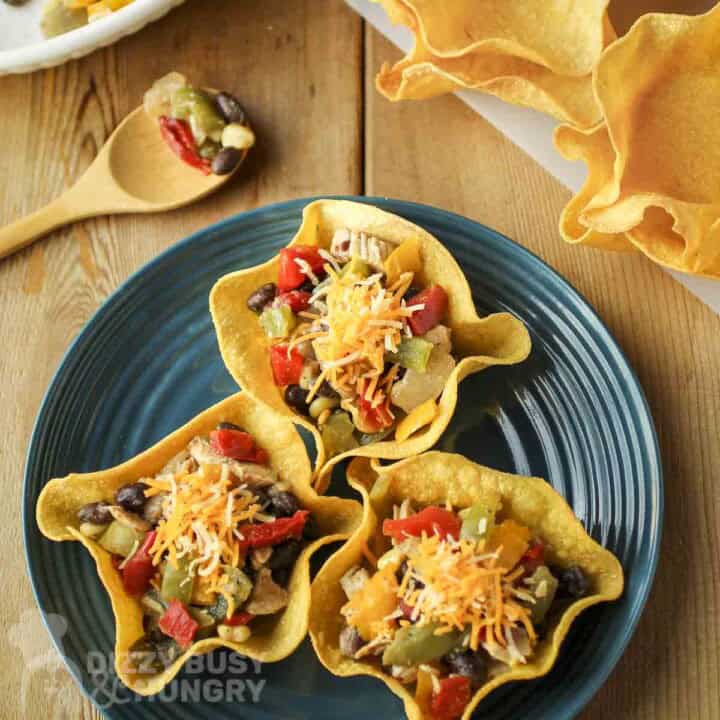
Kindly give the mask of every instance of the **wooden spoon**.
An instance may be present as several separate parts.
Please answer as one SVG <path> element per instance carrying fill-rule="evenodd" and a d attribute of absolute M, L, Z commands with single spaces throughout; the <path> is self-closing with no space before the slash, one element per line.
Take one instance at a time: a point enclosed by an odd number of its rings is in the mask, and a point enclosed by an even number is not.
<path fill-rule="evenodd" d="M 226 182 L 232 175 L 205 175 L 197 169 L 189 166 L 173 153 L 162 138 L 157 121 L 149 116 L 141 105 L 118 126 L 90 166 L 75 184 L 57 199 L 41 209 L 0 230 L 0 259 L 25 247 L 38 238 L 59 227 L 74 221 L 105 214 L 126 213 L 146 213 L 170 210 L 192 202 L 214 191 Z M 242 154 L 239 168 L 247 153 L 246 149 Z"/>

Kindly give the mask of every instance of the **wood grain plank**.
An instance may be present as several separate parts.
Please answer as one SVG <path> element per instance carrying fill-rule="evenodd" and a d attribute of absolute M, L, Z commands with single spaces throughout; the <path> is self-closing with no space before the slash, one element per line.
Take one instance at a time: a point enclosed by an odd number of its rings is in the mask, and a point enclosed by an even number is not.
<path fill-rule="evenodd" d="M 21 648 L 31 658 L 45 658 L 48 666 L 31 674 L 23 663 L 8 663 L 0 677 L 0 718 L 100 719 L 61 666 L 36 613 L 22 555 L 22 528 L 19 514 L 24 457 L 36 413 L 48 383 L 67 346 L 100 303 L 132 272 L 175 241 L 221 218 L 258 205 L 308 195 L 361 191 L 361 20 L 339 0 L 240 2 L 233 0 L 194 1 L 121 43 L 63 67 L 30 75 L 0 78 L 0 126 L 4 130 L 0 153 L 0 223 L 5 224 L 53 199 L 79 176 L 120 119 L 141 102 L 144 90 L 160 75 L 177 68 L 198 84 L 230 89 L 242 99 L 260 140 L 237 177 L 217 194 L 189 207 L 159 216 L 101 218 L 75 225 L 0 263 L 0 333 L 6 344 L 0 359 L 0 463 L 7 484 L 0 514 L 0 544 L 9 551 L 2 566 L 6 584 L 0 603 L 5 626 L 12 629 L 0 637 L 0 657 L 18 657 Z"/>
<path fill-rule="evenodd" d="M 718 614 L 720 591 L 720 494 L 714 488 L 720 454 L 720 319 L 663 271 L 643 258 L 568 247 L 560 240 L 556 221 L 569 193 L 533 161 L 453 96 L 393 105 L 373 91 L 373 78 L 383 61 L 395 62 L 400 53 L 370 28 L 366 37 L 366 185 L 367 193 L 422 202 L 458 212 L 498 229 L 534 252 L 565 276 L 594 306 L 626 352 L 646 392 L 660 438 L 666 482 L 666 519 L 661 561 L 654 589 L 637 633 L 616 670 L 583 714 L 583 720 L 605 720 L 610 717 L 643 720 L 720 719 L 720 622 Z"/>

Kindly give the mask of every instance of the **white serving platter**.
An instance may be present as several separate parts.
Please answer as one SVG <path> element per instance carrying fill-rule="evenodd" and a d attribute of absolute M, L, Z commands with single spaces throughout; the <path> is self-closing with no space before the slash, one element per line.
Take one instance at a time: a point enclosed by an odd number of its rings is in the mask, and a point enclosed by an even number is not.
<path fill-rule="evenodd" d="M 40 21 L 45 0 L 30 0 L 24 5 L 18 7 L 6 4 L 0 0 L 0 75 L 15 73 L 24 73 L 61 64 L 71 59 L 80 57 L 116 41 L 139 30 L 147 24 L 158 19 L 175 7 L 182 4 L 185 0 L 137 0 L 109 16 L 55 38 L 45 39 L 40 28 Z"/>

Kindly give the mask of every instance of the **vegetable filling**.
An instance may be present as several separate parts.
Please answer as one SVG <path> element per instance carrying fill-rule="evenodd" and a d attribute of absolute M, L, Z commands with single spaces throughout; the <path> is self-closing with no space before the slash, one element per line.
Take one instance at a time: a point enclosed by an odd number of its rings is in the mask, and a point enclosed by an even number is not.
<path fill-rule="evenodd" d="M 252 436 L 231 423 L 222 423 L 207 437 L 197 437 L 158 474 L 118 488 L 114 498 L 85 505 L 79 510 L 80 532 L 94 539 L 112 555 L 126 592 L 141 599 L 145 635 L 130 649 L 130 662 L 140 673 L 161 672 L 196 640 L 214 635 L 233 642 L 243 642 L 252 635 L 252 622 L 257 616 L 272 615 L 283 610 L 288 602 L 287 586 L 294 564 L 305 545 L 304 536 L 310 512 L 301 508 L 298 499 L 268 465 L 267 451 L 257 446 Z"/>
<path fill-rule="evenodd" d="M 585 573 L 577 566 L 561 569 L 547 564 L 545 543 L 528 528 L 479 504 L 459 510 L 450 507 L 428 506 L 416 511 L 407 499 L 399 506 L 393 506 L 393 517 L 383 522 L 382 533 L 392 545 L 376 562 L 350 568 L 340 581 L 348 600 L 341 610 L 345 623 L 338 639 L 341 653 L 356 660 L 376 661 L 385 671 L 405 685 L 414 686 L 415 699 L 426 714 L 438 720 L 454 720 L 460 717 L 473 694 L 488 678 L 510 667 L 527 663 L 543 635 L 548 616 L 563 611 L 569 602 L 588 594 L 590 587 Z"/>
<path fill-rule="evenodd" d="M 160 132 L 166 144 L 183 162 L 205 174 L 225 175 L 234 171 L 242 159 L 244 152 L 254 145 L 255 137 L 247 121 L 246 115 L 238 99 L 226 92 L 215 93 L 190 86 L 183 74 L 171 72 L 154 83 L 144 96 L 144 107 L 147 114 L 158 122 Z"/>
<path fill-rule="evenodd" d="M 283 388 L 285 402 L 298 413 L 309 416 L 319 427 L 329 457 L 384 438 L 392 434 L 401 441 L 432 422 L 437 409 L 436 402 L 457 362 L 452 354 L 451 331 L 444 323 L 448 308 L 448 294 L 439 284 L 421 288 L 415 282 L 422 267 L 421 246 L 412 238 L 398 245 L 362 232 L 340 229 L 335 232 L 328 250 L 308 245 L 294 245 L 280 251 L 277 283 L 265 283 L 250 295 L 246 304 L 256 314 L 269 341 L 271 366 L 276 385 Z"/>

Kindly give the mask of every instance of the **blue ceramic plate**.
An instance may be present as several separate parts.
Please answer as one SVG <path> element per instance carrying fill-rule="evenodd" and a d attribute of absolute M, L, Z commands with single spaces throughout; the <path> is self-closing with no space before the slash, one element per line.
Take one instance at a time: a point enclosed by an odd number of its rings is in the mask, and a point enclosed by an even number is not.
<path fill-rule="evenodd" d="M 110 467 L 134 455 L 237 388 L 221 362 L 208 310 L 208 290 L 222 274 L 263 262 L 285 245 L 299 226 L 304 199 L 241 214 L 198 233 L 168 250 L 129 279 L 98 311 L 69 350 L 50 387 L 37 420 L 28 456 L 24 493 L 24 523 L 28 565 L 38 604 L 55 642 L 79 684 L 111 718 L 163 718 L 333 719 L 403 718 L 402 706 L 379 681 L 366 678 L 336 679 L 317 663 L 308 641 L 290 659 L 260 668 L 246 667 L 229 653 L 218 652 L 182 673 L 158 698 L 140 699 L 116 683 L 110 664 L 115 631 L 110 605 L 89 556 L 78 543 L 50 543 L 39 534 L 33 512 L 40 489 L 50 477 Z M 653 424 L 640 386 L 615 341 L 586 302 L 560 277 L 536 257 L 496 232 L 459 216 L 425 206 L 376 198 L 372 202 L 423 226 L 448 246 L 467 274 L 480 314 L 509 309 L 527 324 L 535 345 L 530 359 L 518 367 L 488 370 L 464 380 L 455 417 L 439 447 L 508 471 L 545 477 L 566 497 L 592 536 L 619 556 L 628 580 L 622 600 L 590 609 L 574 624 L 555 669 L 544 679 L 502 687 L 479 706 L 483 719 L 560 720 L 573 717 L 606 679 L 630 639 L 647 598 L 658 558 L 663 506 L 661 470 Z"/>

